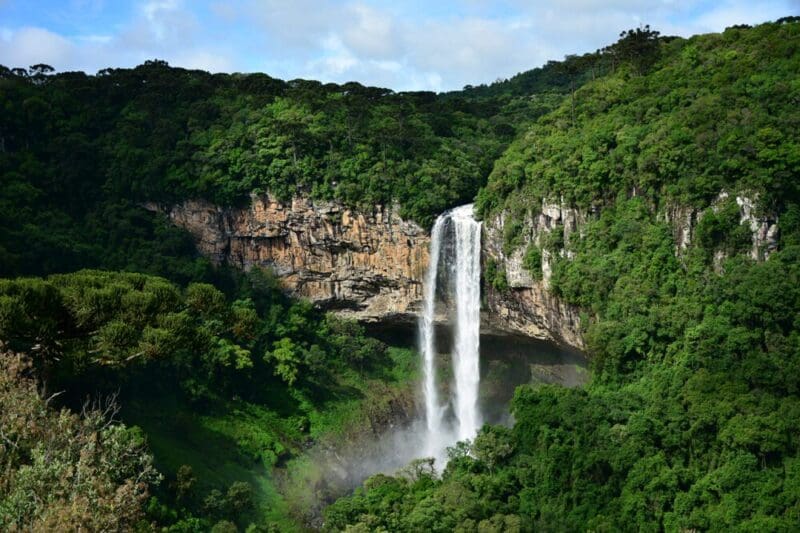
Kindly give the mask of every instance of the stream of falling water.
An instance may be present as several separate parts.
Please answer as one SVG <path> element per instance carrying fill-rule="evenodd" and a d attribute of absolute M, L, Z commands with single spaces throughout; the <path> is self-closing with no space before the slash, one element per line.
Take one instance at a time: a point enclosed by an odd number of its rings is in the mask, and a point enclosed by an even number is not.
<path fill-rule="evenodd" d="M 430 262 L 425 279 L 423 312 L 419 321 L 419 328 L 420 350 L 423 356 L 423 390 L 425 401 L 426 431 L 425 446 L 425 455 L 437 457 L 445 446 L 440 441 L 443 436 L 442 421 L 442 408 L 439 403 L 436 381 L 435 307 L 435 302 L 438 267 L 445 217 L 439 216 L 435 222 L 431 233 Z"/>
<path fill-rule="evenodd" d="M 426 427 L 425 448 L 426 455 L 436 458 L 440 465 L 444 460 L 446 447 L 458 440 L 472 439 L 476 434 L 482 422 L 478 407 L 480 309 L 480 245 L 481 223 L 473 219 L 473 204 L 468 204 L 454 209 L 438 216 L 431 234 L 430 261 L 425 281 L 423 312 L 419 321 L 420 350 L 423 357 L 423 391 L 425 402 Z M 454 374 L 454 385 L 450 401 L 455 416 L 454 427 L 446 427 L 443 418 L 447 406 L 440 403 L 436 382 L 436 367 L 435 318 L 438 274 L 440 260 L 445 260 L 446 270 L 453 278 L 449 286 L 452 292 L 450 301 L 454 302 L 453 349 L 452 357 Z M 453 238 L 452 246 L 444 246 L 446 238 Z"/>
<path fill-rule="evenodd" d="M 453 361 L 455 380 L 455 411 L 458 422 L 457 433 L 458 440 L 471 439 L 476 435 L 480 424 L 480 415 L 478 411 L 479 365 L 480 299 L 480 243 L 481 223 L 473 219 L 473 204 L 451 210 L 451 219 L 454 225 L 455 241 L 455 277 L 454 294 L 456 313 Z"/>

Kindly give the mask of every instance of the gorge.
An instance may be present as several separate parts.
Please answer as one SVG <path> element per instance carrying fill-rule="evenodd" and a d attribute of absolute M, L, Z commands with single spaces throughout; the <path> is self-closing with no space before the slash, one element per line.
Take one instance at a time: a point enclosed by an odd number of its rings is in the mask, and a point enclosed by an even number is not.
<path fill-rule="evenodd" d="M 623 32 L 617 42 L 488 84 L 447 92 L 401 92 L 363 85 L 175 68 L 160 60 L 92 73 L 55 71 L 47 65 L 0 67 L 0 522 L 2 531 L 364 532 L 701 531 L 795 531 L 800 520 L 800 123 L 800 17 L 688 37 L 663 36 L 646 25 Z"/>
<path fill-rule="evenodd" d="M 399 217 L 397 206 L 374 206 L 370 209 L 353 209 L 335 201 L 321 201 L 298 195 L 285 202 L 267 194 L 251 196 L 247 206 L 227 208 L 196 199 L 176 205 L 145 204 L 149 210 L 166 214 L 171 222 L 191 233 L 198 250 L 215 264 L 233 266 L 245 270 L 258 266 L 271 269 L 292 294 L 309 300 L 342 316 L 365 322 L 397 321 L 414 324 L 423 307 L 426 277 L 435 249 L 430 242 L 438 230 L 433 226 L 431 236 L 417 224 Z M 482 306 L 482 327 L 485 333 L 512 333 L 553 341 L 579 349 L 584 347 L 577 310 L 561 301 L 546 288 L 546 283 L 524 275 L 519 256 L 507 257 L 502 253 L 503 224 L 498 217 L 482 227 L 481 256 L 496 259 L 508 273 L 521 273 L 512 279 L 512 289 L 506 292 L 488 290 L 486 306 Z M 544 229 L 534 226 L 532 230 L 538 234 L 571 224 L 567 217 L 550 218 Z M 434 322 L 441 323 L 447 319 L 441 312 L 432 314 Z"/>

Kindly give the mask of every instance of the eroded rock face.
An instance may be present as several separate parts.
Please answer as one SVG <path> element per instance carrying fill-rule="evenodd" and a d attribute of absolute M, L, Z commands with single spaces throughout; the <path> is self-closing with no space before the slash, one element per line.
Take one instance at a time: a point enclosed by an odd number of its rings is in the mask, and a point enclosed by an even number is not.
<path fill-rule="evenodd" d="M 776 218 L 759 212 L 757 208 L 757 195 L 748 196 L 744 194 L 740 194 L 734 197 L 739 210 L 740 219 L 739 223 L 747 226 L 751 234 L 751 247 L 749 255 L 754 260 L 759 261 L 766 260 L 778 247 L 779 231 Z M 659 215 L 672 226 L 676 247 L 676 253 L 681 254 L 690 246 L 698 223 L 709 210 L 717 211 L 722 203 L 731 196 L 724 191 L 718 194 L 709 208 L 701 210 L 690 206 L 670 205 Z M 724 252 L 715 251 L 715 264 L 720 264 L 725 257 Z"/>
<path fill-rule="evenodd" d="M 269 195 L 252 196 L 249 207 L 234 209 L 221 208 L 205 201 L 190 201 L 168 208 L 149 205 L 150 209 L 165 212 L 175 224 L 188 230 L 195 238 L 199 251 L 218 264 L 226 263 L 247 270 L 257 266 L 269 268 L 277 274 L 290 292 L 343 315 L 365 321 L 415 321 L 421 306 L 430 239 L 427 232 L 414 223 L 402 220 L 393 208 L 378 206 L 367 212 L 350 210 L 334 202 L 313 201 L 302 196 L 284 204 Z M 544 201 L 540 207 L 520 221 L 522 244 L 506 255 L 503 249 L 503 233 L 509 214 L 502 213 L 485 222 L 482 240 L 484 262 L 492 258 L 506 273 L 510 290 L 498 291 L 486 286 L 486 308 L 482 314 L 482 330 L 488 333 L 497 332 L 520 333 L 530 337 L 550 340 L 579 349 L 585 349 L 580 309 L 563 302 L 549 291 L 554 254 L 572 259 L 570 242 L 583 232 L 588 220 L 596 216 L 567 205 L 562 201 Z M 736 197 L 742 223 L 748 226 L 752 234 L 751 257 L 763 261 L 777 246 L 777 221 L 758 215 L 753 199 L 741 195 Z M 675 238 L 676 254 L 680 255 L 691 245 L 697 225 L 705 211 L 675 205 L 657 215 L 672 225 Z M 532 242 L 541 250 L 541 273 L 530 273 L 523 264 L 525 251 Z M 563 242 L 557 248 L 546 244 L 556 230 L 563 235 Z M 724 192 L 709 209 L 728 197 Z M 447 321 L 446 313 L 437 319 Z"/>
<path fill-rule="evenodd" d="M 414 223 L 402 220 L 391 208 L 377 206 L 370 212 L 353 211 L 333 202 L 314 201 L 300 197 L 284 204 L 269 195 L 253 196 L 247 208 L 222 208 L 205 201 L 194 200 L 166 208 L 150 204 L 148 209 L 165 212 L 175 224 L 188 230 L 194 237 L 199 251 L 216 264 L 226 263 L 247 270 L 257 266 L 270 268 L 279 277 L 290 292 L 343 315 L 363 321 L 415 321 L 422 304 L 422 286 L 427 268 L 430 238 L 427 232 Z M 547 291 L 548 275 L 542 282 L 536 282 L 522 266 L 523 247 L 510 258 L 502 257 L 502 219 L 498 225 L 487 224 L 483 240 L 483 254 L 503 259 L 514 290 L 504 295 L 487 288 L 488 309 L 482 314 L 486 332 L 511 332 L 559 342 L 578 348 L 583 347 L 577 310 L 565 305 Z M 564 226 L 565 240 L 583 221 L 582 215 L 575 210 L 546 207 L 533 226 L 539 238 L 557 226 Z M 443 322 L 447 320 L 446 312 L 436 319 Z M 547 256 L 543 262 L 549 268 Z"/>
<path fill-rule="evenodd" d="M 757 212 L 756 205 L 757 198 L 740 195 L 735 198 L 740 211 L 740 224 L 747 224 L 750 230 L 752 243 L 750 254 L 751 258 L 755 260 L 764 260 L 768 258 L 770 254 L 777 250 L 779 233 L 776 219 L 772 219 Z"/>
<path fill-rule="evenodd" d="M 549 284 L 553 259 L 550 250 L 542 249 L 542 275 L 535 278 L 523 265 L 524 252 L 531 242 L 542 248 L 546 238 L 554 230 L 563 231 L 565 249 L 572 234 L 579 233 L 586 222 L 586 215 L 573 208 L 561 204 L 543 202 L 542 208 L 538 214 L 523 221 L 522 244 L 508 255 L 503 250 L 503 233 L 509 214 L 503 213 L 485 222 L 484 254 L 497 262 L 505 271 L 509 286 L 509 291 L 499 291 L 487 286 L 487 304 L 490 312 L 485 316 L 493 328 L 513 332 L 519 332 L 531 337 L 552 340 L 580 349 L 585 348 L 581 327 L 580 310 L 563 302 L 549 291 Z M 570 253 L 562 249 L 560 253 L 568 257 Z"/>
<path fill-rule="evenodd" d="M 528 214 L 521 223 L 521 245 L 506 254 L 503 249 L 503 234 L 509 214 L 504 212 L 485 222 L 484 254 L 498 263 L 505 272 L 509 287 L 508 291 L 499 291 L 487 287 L 487 302 L 490 310 L 485 316 L 490 328 L 523 333 L 528 336 L 556 341 L 580 349 L 585 348 L 579 309 L 563 302 L 549 291 L 554 254 L 572 260 L 574 253 L 570 248 L 570 240 L 582 234 L 587 222 L 598 214 L 584 212 L 559 201 L 543 201 L 534 215 Z M 757 196 L 741 194 L 734 197 L 739 209 L 739 223 L 745 225 L 751 233 L 750 257 L 757 261 L 766 260 L 778 247 L 779 230 L 776 219 L 757 210 Z M 676 255 L 681 256 L 692 244 L 699 221 L 710 211 L 717 211 L 730 194 L 722 191 L 707 209 L 701 210 L 690 206 L 672 205 L 657 213 L 657 217 L 672 225 Z M 535 244 L 541 251 L 541 272 L 532 273 L 524 266 L 523 259 L 529 244 Z M 545 244 L 554 231 L 563 233 L 563 245 L 552 250 Z M 719 269 L 726 256 L 724 251 L 716 250 L 713 257 L 713 264 Z"/>
<path fill-rule="evenodd" d="M 681 254 L 690 246 L 695 229 L 702 211 L 690 206 L 676 205 L 671 205 L 666 208 L 662 216 L 665 221 L 671 225 L 676 249 L 676 253 Z"/>
<path fill-rule="evenodd" d="M 225 209 L 204 201 L 192 200 L 163 210 L 175 224 L 188 230 L 195 238 L 199 251 L 217 264 L 226 263 L 247 270 L 256 266 L 272 268 L 291 293 L 360 320 L 376 320 L 389 318 L 414 319 L 422 297 L 422 282 L 428 261 L 429 235 L 416 224 L 403 220 L 390 208 L 377 206 L 370 212 L 359 212 L 343 208 L 333 202 L 320 202 L 298 197 L 287 203 L 280 202 L 268 195 L 253 196 L 247 208 Z"/>

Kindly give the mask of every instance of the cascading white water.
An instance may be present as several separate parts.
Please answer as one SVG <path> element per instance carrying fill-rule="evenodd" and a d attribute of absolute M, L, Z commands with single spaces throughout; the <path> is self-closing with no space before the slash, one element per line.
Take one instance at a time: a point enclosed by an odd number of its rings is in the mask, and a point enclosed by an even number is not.
<path fill-rule="evenodd" d="M 473 205 L 469 204 L 455 209 L 451 213 L 455 236 L 455 278 L 454 291 L 456 314 L 453 362 L 455 379 L 455 409 L 458 422 L 457 436 L 459 440 L 470 439 L 475 436 L 481 422 L 477 402 L 480 377 L 479 366 L 480 298 L 480 243 L 481 223 L 473 219 Z"/>
<path fill-rule="evenodd" d="M 444 213 L 437 218 L 431 233 L 430 261 L 425 281 L 423 312 L 419 321 L 420 350 L 423 357 L 423 390 L 425 401 L 426 427 L 427 432 L 425 440 L 426 454 L 442 460 L 446 446 L 456 441 L 474 438 L 481 423 L 477 400 L 480 379 L 479 364 L 480 292 L 480 243 L 481 223 L 472 218 L 473 205 L 469 204 Z M 443 424 L 443 412 L 445 408 L 440 403 L 436 385 L 435 303 L 437 291 L 437 278 L 440 260 L 444 260 L 453 277 L 450 284 L 455 310 L 453 365 L 455 378 L 453 404 L 456 426 L 452 432 Z M 452 235 L 453 247 L 445 247 L 443 240 Z M 441 257 L 442 249 L 446 250 L 445 257 Z"/>
<path fill-rule="evenodd" d="M 436 385 L 436 375 L 435 314 L 435 301 L 438 267 L 445 218 L 441 216 L 436 220 L 431 233 L 430 258 L 430 265 L 426 274 L 424 290 L 424 301 L 423 312 L 419 321 L 419 328 L 420 350 L 423 356 L 423 390 L 425 401 L 426 431 L 426 455 L 434 457 L 440 454 L 443 447 L 441 440 L 443 436 L 442 423 L 442 409 L 439 403 Z"/>

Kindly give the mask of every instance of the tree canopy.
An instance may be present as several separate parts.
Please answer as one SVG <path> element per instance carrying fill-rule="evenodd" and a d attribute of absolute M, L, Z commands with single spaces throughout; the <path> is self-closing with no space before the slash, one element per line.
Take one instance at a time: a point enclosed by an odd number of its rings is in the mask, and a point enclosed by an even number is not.
<path fill-rule="evenodd" d="M 440 477 L 374 476 L 352 495 L 327 508 L 328 530 L 422 531 L 792 531 L 800 521 L 800 417 L 800 223 L 797 81 L 800 68 L 800 24 L 784 20 L 751 28 L 730 28 L 723 33 L 682 39 L 660 39 L 647 27 L 623 33 L 615 51 L 621 63 L 581 87 L 517 138 L 495 165 L 487 186 L 478 194 L 478 206 L 486 217 L 505 209 L 508 219 L 503 245 L 507 253 L 520 246 L 521 222 L 538 213 L 544 200 L 582 209 L 588 221 L 566 239 L 554 228 L 543 245 L 553 262 L 549 290 L 582 310 L 593 375 L 588 386 L 575 390 L 549 384 L 518 387 L 513 402 L 514 428 L 485 427 L 473 442 L 456 445 Z M 776 220 L 780 235 L 777 252 L 758 262 L 751 257 L 752 233 L 733 197 L 709 207 L 722 191 L 758 198 L 758 214 Z M 688 250 L 680 250 L 662 209 L 675 204 L 705 209 Z M 524 253 L 524 266 L 541 274 L 543 250 L 533 242 Z M 486 262 L 486 280 L 497 290 L 511 290 L 496 263 Z"/>
<path fill-rule="evenodd" d="M 800 22 L 790 16 L 779 21 L 684 39 L 664 37 L 647 25 L 623 32 L 617 42 L 593 53 L 572 56 L 497 83 L 440 95 L 239 74 L 219 75 L 176 68 L 156 59 L 132 69 L 55 73 L 48 65 L 0 69 L 0 277 L 0 446 L 0 529 L 144 529 L 154 524 L 175 531 L 233 531 L 236 527 L 290 528 L 287 506 L 269 473 L 290 463 L 317 500 L 330 501 L 332 492 L 301 456 L 319 438 L 359 418 L 374 431 L 369 414 L 401 401 L 414 375 L 412 355 L 365 336 L 364 328 L 287 297 L 268 271 L 237 272 L 201 259 L 187 234 L 141 206 L 146 202 L 167 204 L 200 197 L 224 206 L 246 202 L 253 192 L 338 199 L 350 206 L 399 204 L 400 213 L 426 225 L 442 210 L 475 199 L 480 215 L 511 214 L 501 245 L 506 254 L 522 246 L 524 225 L 547 201 L 582 210 L 587 221 L 567 239 L 559 228 L 524 250 L 523 265 L 539 280 L 545 258 L 550 262 L 549 291 L 580 310 L 594 377 L 584 389 L 532 384 L 517 389 L 513 402 L 514 427 L 484 427 L 474 441 L 455 444 L 445 469 L 422 457 L 395 475 L 378 474 L 327 509 L 324 527 L 333 531 L 635 531 L 690 530 L 793 531 L 800 518 L 800 176 Z M 752 230 L 742 219 L 735 195 L 753 198 L 755 215 L 776 223 L 777 250 L 767 258 L 751 258 Z M 680 250 L 664 211 L 676 205 L 702 212 L 689 247 Z M 142 422 L 143 430 L 117 423 L 97 398 L 118 392 L 124 419 Z M 484 279 L 493 290 L 514 291 L 498 262 L 485 261 Z M 44 395 L 37 382 L 65 392 L 57 397 Z"/>

